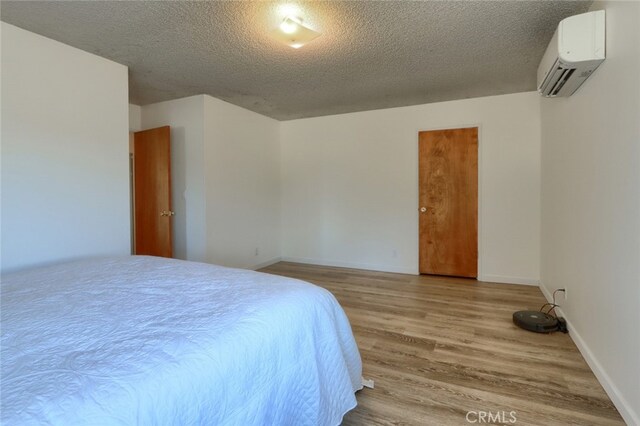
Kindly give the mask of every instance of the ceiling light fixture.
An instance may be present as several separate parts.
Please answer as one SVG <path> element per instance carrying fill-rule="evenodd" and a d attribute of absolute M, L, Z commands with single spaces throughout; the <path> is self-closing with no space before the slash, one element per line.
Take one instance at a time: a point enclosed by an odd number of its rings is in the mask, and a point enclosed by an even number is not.
<path fill-rule="evenodd" d="M 295 20 L 293 18 L 287 17 L 286 17 L 279 26 L 280 30 L 287 34 L 291 34 L 295 33 L 298 29 L 300 24 Z"/>
<path fill-rule="evenodd" d="M 304 25 L 301 18 L 293 16 L 286 16 L 278 28 L 272 31 L 271 35 L 276 39 L 293 48 L 297 49 L 321 35 L 320 33 L 313 30 Z"/>

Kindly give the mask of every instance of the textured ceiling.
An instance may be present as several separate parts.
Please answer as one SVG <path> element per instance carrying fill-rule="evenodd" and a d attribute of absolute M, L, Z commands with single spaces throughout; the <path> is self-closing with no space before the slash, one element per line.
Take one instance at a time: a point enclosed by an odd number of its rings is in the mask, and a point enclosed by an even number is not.
<path fill-rule="evenodd" d="M 534 90 L 537 65 L 559 21 L 569 15 L 585 12 L 592 2 L 560 1 L 414 1 L 360 1 L 296 2 L 299 14 L 310 27 L 321 32 L 322 36 L 298 50 L 279 44 L 268 35 L 281 21 L 286 2 L 259 1 L 184 2 L 126 1 L 43 2 L 1 1 L 1 19 L 6 22 L 127 65 L 130 69 L 130 102 L 140 105 L 204 93 L 280 120 Z"/>

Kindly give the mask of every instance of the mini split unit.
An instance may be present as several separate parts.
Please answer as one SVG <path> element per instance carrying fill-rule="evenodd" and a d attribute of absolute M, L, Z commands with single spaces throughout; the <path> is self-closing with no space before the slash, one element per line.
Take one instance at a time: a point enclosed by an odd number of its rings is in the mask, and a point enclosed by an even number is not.
<path fill-rule="evenodd" d="M 561 21 L 543 57 L 538 69 L 538 90 L 543 97 L 568 97 L 574 93 L 605 59 L 605 11 L 601 10 L 568 17 Z"/>

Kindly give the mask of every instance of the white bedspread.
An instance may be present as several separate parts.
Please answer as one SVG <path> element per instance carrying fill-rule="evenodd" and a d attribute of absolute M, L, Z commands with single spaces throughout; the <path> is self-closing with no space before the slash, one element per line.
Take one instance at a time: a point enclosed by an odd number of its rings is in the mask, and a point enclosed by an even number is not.
<path fill-rule="evenodd" d="M 302 281 L 255 272 L 160 258 L 135 256 L 72 263 L 10 275 L 2 279 L 1 320 L 2 330 L 1 411 L 3 424 L 109 425 L 294 425 L 339 424 L 344 413 L 356 405 L 354 391 L 361 387 L 361 360 L 347 318 L 333 296 L 326 290 Z"/>

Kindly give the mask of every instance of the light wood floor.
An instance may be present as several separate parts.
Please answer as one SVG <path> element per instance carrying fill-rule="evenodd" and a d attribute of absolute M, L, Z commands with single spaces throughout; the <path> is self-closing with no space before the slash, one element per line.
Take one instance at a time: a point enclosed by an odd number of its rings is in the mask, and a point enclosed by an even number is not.
<path fill-rule="evenodd" d="M 546 301 L 537 287 L 488 283 L 456 278 L 404 275 L 280 262 L 261 271 L 302 279 L 326 288 L 334 294 L 347 313 L 362 356 L 364 377 L 375 380 L 375 389 L 364 389 L 357 394 L 358 406 L 345 416 L 343 425 L 465 425 L 467 411 L 506 412 L 506 425 L 513 410 L 519 425 L 594 425 L 625 424 L 568 335 L 560 333 L 540 334 L 525 331 L 513 326 L 511 315 L 515 310 L 538 309 Z M 478 419 L 471 413 L 471 420 Z"/>

